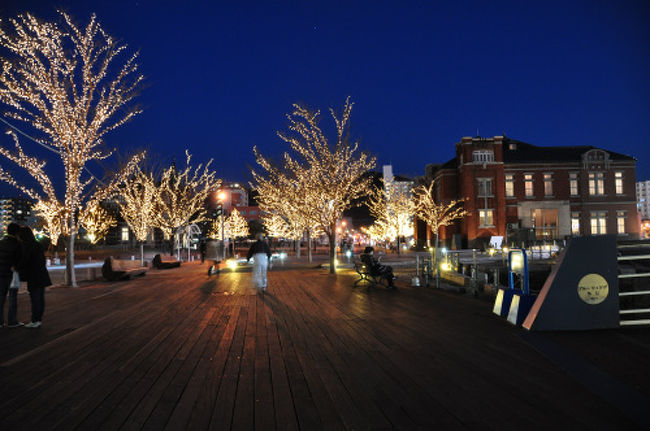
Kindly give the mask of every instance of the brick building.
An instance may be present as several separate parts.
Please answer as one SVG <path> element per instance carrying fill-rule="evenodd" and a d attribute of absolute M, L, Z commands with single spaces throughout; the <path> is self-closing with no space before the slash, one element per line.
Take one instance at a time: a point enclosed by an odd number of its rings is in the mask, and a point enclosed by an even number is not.
<path fill-rule="evenodd" d="M 446 163 L 429 170 L 428 175 L 436 181 L 436 195 L 439 201 L 464 200 L 464 208 L 470 213 L 455 225 L 442 228 L 439 237 L 454 247 L 483 245 L 492 236 L 504 236 L 507 241 L 561 239 L 572 235 L 617 234 L 631 238 L 638 238 L 640 229 L 636 206 L 635 167 L 636 161 L 633 157 L 589 146 L 551 147 L 540 147 L 501 136 L 491 138 L 465 137 L 455 144 L 456 156 Z M 431 237 L 426 227 L 415 230 L 422 244 L 423 235 Z"/>

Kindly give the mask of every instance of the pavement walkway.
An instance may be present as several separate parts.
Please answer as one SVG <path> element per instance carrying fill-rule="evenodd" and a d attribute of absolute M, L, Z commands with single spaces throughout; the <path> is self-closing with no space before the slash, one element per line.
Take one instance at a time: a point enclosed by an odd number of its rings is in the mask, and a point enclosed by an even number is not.
<path fill-rule="evenodd" d="M 150 270 L 144 277 L 128 282 L 95 282 L 79 288 L 54 288 L 47 291 L 44 323 L 39 330 L 0 328 L 0 429 L 160 430 L 253 429 L 259 430 L 380 429 L 521 430 L 552 429 L 631 430 L 648 428 L 650 329 L 530 334 L 492 314 L 489 301 L 432 289 L 409 287 L 404 280 L 398 280 L 398 290 L 352 288 L 354 274 L 349 270 L 334 276 L 316 268 L 276 267 L 269 273 L 269 289 L 263 294 L 251 287 L 251 272 L 227 272 L 208 278 L 206 265 L 191 262 L 176 270 Z M 28 320 L 28 295 L 19 295 L 19 317 Z"/>

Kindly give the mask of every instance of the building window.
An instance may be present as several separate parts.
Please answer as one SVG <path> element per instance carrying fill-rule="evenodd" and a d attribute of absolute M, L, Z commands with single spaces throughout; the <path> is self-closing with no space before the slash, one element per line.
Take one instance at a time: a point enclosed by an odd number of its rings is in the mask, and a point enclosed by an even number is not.
<path fill-rule="evenodd" d="M 553 183 L 552 174 L 548 173 L 543 174 L 544 184 L 544 195 L 547 196 L 552 196 L 553 194 Z"/>
<path fill-rule="evenodd" d="M 589 195 L 604 195 L 604 174 L 601 172 L 597 172 L 595 173 L 589 173 Z"/>
<path fill-rule="evenodd" d="M 474 151 L 472 155 L 473 161 L 473 162 L 478 163 L 483 163 L 494 162 L 494 155 L 493 151 L 483 150 L 477 150 L 479 151 Z"/>
<path fill-rule="evenodd" d="M 121 232 L 121 240 L 124 241 L 129 241 L 129 231 L 128 227 L 122 227 Z"/>
<path fill-rule="evenodd" d="M 479 227 L 490 227 L 494 226 L 493 217 L 493 210 L 491 209 L 483 209 L 479 210 Z"/>
<path fill-rule="evenodd" d="M 532 225 L 535 231 L 535 235 L 537 239 L 550 239 L 558 237 L 558 209 L 535 209 L 531 211 L 531 217 Z"/>
<path fill-rule="evenodd" d="M 492 193 L 492 179 L 490 178 L 479 178 L 478 181 L 478 197 L 489 197 L 493 196 Z"/>
<path fill-rule="evenodd" d="M 572 212 L 571 215 L 571 231 L 572 235 L 580 235 L 580 216 L 579 212 Z"/>
<path fill-rule="evenodd" d="M 579 194 L 578 183 L 578 174 L 576 173 L 570 173 L 569 175 L 570 191 L 570 195 L 572 196 L 576 196 Z"/>
<path fill-rule="evenodd" d="M 606 219 L 607 213 L 604 211 L 599 211 L 595 212 L 591 212 L 591 217 L 590 221 L 591 227 L 591 235 L 603 234 L 607 233 L 606 232 Z"/>
<path fill-rule="evenodd" d="M 623 172 L 615 172 L 615 192 L 617 195 L 621 195 L 624 193 L 623 184 Z"/>
<path fill-rule="evenodd" d="M 617 219 L 616 217 L 617 223 L 617 233 L 620 234 L 624 234 L 626 233 L 625 226 L 626 215 L 625 211 L 617 211 Z"/>
<path fill-rule="evenodd" d="M 506 174 L 505 177 L 505 193 L 506 197 L 514 197 L 514 175 L 512 174 Z"/>
<path fill-rule="evenodd" d="M 534 196 L 533 187 L 533 175 L 531 174 L 526 174 L 524 175 L 525 195 L 526 197 L 530 197 Z"/>

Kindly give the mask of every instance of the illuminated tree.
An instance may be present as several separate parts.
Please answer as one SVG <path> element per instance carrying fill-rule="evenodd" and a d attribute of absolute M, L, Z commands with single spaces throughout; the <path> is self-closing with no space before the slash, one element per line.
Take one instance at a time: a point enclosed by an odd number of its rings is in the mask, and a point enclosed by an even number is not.
<path fill-rule="evenodd" d="M 206 219 L 205 208 L 205 202 L 211 190 L 219 187 L 220 181 L 215 179 L 215 173 L 209 169 L 211 159 L 204 167 L 201 163 L 194 169 L 190 164 L 191 156 L 186 150 L 186 167 L 180 171 L 174 164 L 163 171 L 157 190 L 156 203 L 154 213 L 155 226 L 161 229 L 166 239 L 170 239 L 176 230 L 193 222 L 197 223 Z"/>
<path fill-rule="evenodd" d="M 268 160 L 256 153 L 257 162 L 267 173 L 269 182 L 281 188 L 285 186 L 294 193 L 295 198 L 304 201 L 297 207 L 307 226 L 314 226 L 323 231 L 328 237 L 330 245 L 330 272 L 335 273 L 336 245 L 336 226 L 344 211 L 352 206 L 352 201 L 367 193 L 371 180 L 361 175 L 375 166 L 375 159 L 363 153 L 356 155 L 358 144 L 349 142 L 349 120 L 353 104 L 347 98 L 340 118 L 330 109 L 336 126 L 336 140 L 332 146 L 318 125 L 320 113 L 295 104 L 293 114 L 287 115 L 290 133 L 278 133 L 279 137 L 289 145 L 295 156 L 284 153 L 284 165 L 281 170 L 273 168 Z"/>
<path fill-rule="evenodd" d="M 58 200 L 53 202 L 41 200 L 38 200 L 34 205 L 32 209 L 34 214 L 41 219 L 44 228 L 50 239 L 50 243 L 54 248 L 58 244 L 59 236 L 67 234 L 65 220 L 64 209 Z"/>
<path fill-rule="evenodd" d="M 137 91 L 143 76 L 137 74 L 137 52 L 120 65 L 116 65 L 114 60 L 126 47 L 120 44 L 106 33 L 93 15 L 85 28 L 78 27 L 67 14 L 61 12 L 61 22 L 43 22 L 28 13 L 9 20 L 13 28 L 12 34 L 0 27 L 0 44 L 10 55 L 0 58 L 0 99 L 9 109 L 5 116 L 27 123 L 40 135 L 39 142 L 59 155 L 63 164 L 66 185 L 62 207 L 69 238 L 67 250 L 66 268 L 69 285 L 76 286 L 74 267 L 74 242 L 77 229 L 76 213 L 81 207 L 84 189 L 91 183 L 92 178 L 84 178 L 84 170 L 89 161 L 105 159 L 112 153 L 103 149 L 104 136 L 141 112 L 138 108 L 128 108 Z M 54 202 L 46 190 L 47 197 L 43 202 Z"/>
<path fill-rule="evenodd" d="M 461 206 L 463 201 L 455 200 L 448 202 L 437 202 L 433 192 L 434 182 L 432 181 L 429 186 L 421 185 L 414 189 L 415 205 L 415 213 L 418 218 L 424 221 L 435 236 L 435 241 L 436 259 L 439 241 L 439 227 L 451 225 L 454 221 L 462 218 L 468 214 Z"/>
<path fill-rule="evenodd" d="M 126 181 L 119 190 L 119 196 L 117 200 L 121 215 L 133 233 L 136 239 L 140 243 L 141 259 L 141 264 L 144 265 L 144 243 L 155 222 L 155 216 L 156 200 L 158 192 L 154 179 L 152 175 L 139 170 Z"/>
<path fill-rule="evenodd" d="M 242 217 L 238 210 L 235 208 L 227 219 L 227 223 L 229 227 L 230 234 L 231 234 L 233 239 L 243 237 L 247 237 L 249 234 L 248 224 L 246 220 Z"/>
<path fill-rule="evenodd" d="M 211 227 L 208 233 L 208 238 L 224 241 L 228 238 L 232 237 L 229 224 L 223 215 L 220 215 L 212 221 Z"/>
<path fill-rule="evenodd" d="M 384 239 L 390 241 L 397 240 L 398 253 L 401 253 L 399 239 L 401 237 L 412 236 L 414 230 L 413 217 L 415 209 L 415 202 L 410 192 L 405 191 L 397 185 L 395 181 L 386 181 L 382 180 L 383 187 L 373 190 L 370 194 L 368 205 L 371 214 L 376 220 L 374 224 L 373 236 L 380 236 Z"/>
<path fill-rule="evenodd" d="M 117 226 L 117 221 L 112 214 L 101 206 L 99 200 L 93 199 L 87 203 L 84 209 L 80 211 L 79 218 L 79 223 L 86 231 L 87 236 L 90 242 L 94 244 L 105 236 L 111 227 Z"/>

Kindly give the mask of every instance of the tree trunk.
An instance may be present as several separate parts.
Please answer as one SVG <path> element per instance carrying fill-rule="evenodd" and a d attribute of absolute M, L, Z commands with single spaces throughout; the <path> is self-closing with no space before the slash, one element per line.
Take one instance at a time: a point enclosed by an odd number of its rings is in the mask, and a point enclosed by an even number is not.
<path fill-rule="evenodd" d="M 310 230 L 307 230 L 307 238 L 308 256 L 308 260 L 311 264 L 312 260 L 312 241 L 311 234 Z"/>
<path fill-rule="evenodd" d="M 336 241 L 336 224 L 330 226 L 330 231 L 328 234 L 329 241 L 330 267 L 330 273 L 335 275 L 336 271 L 336 250 L 337 246 Z"/>
<path fill-rule="evenodd" d="M 295 241 L 296 248 L 296 257 L 299 258 L 300 258 L 301 254 L 301 238 L 300 238 Z"/>
<path fill-rule="evenodd" d="M 69 222 L 69 228 L 70 230 L 68 246 L 66 250 L 66 282 L 68 286 L 73 287 L 78 287 L 76 279 L 76 274 L 74 268 L 74 249 L 75 237 L 74 220 L 71 219 Z"/>
<path fill-rule="evenodd" d="M 144 241 L 142 241 L 141 243 L 140 241 L 140 245 L 141 261 L 141 266 L 144 266 Z"/>
<path fill-rule="evenodd" d="M 397 254 L 400 255 L 401 255 L 400 238 L 399 234 L 397 237 Z"/>

